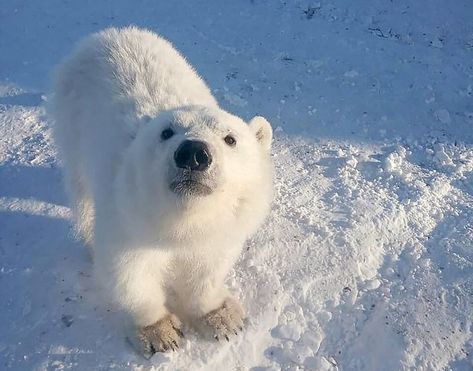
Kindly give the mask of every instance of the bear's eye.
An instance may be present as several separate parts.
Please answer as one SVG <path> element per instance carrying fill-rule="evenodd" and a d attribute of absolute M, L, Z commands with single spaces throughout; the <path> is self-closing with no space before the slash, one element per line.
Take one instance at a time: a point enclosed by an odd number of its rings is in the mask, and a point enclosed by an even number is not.
<path fill-rule="evenodd" d="M 163 130 L 161 134 L 161 138 L 162 140 L 166 140 L 170 138 L 174 135 L 174 131 L 170 128 L 166 128 L 168 129 Z"/>
<path fill-rule="evenodd" d="M 232 146 L 232 147 L 236 145 L 236 141 L 234 137 L 231 135 L 227 135 L 224 139 L 225 143 L 230 146 Z"/>

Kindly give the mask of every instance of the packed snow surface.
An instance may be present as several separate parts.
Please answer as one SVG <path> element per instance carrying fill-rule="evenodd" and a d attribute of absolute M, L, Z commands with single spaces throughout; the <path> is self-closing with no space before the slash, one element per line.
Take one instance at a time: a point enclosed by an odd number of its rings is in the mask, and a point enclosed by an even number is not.
<path fill-rule="evenodd" d="M 442 370 L 472 370 L 473 364 L 473 4 L 470 0 L 394 1 L 180 1 L 21 1 L 4 0 L 0 9 L 0 368 L 17 370 L 94 369 L 265 370 Z M 223 343 L 205 342 L 189 327 L 184 346 L 176 353 L 156 354 L 149 361 L 136 354 L 124 340 L 120 314 L 107 302 L 93 278 L 93 266 L 84 247 L 71 238 L 69 209 L 63 192 L 59 167 L 42 103 L 47 92 L 50 71 L 81 37 L 111 25 L 120 26 L 131 24 L 149 28 L 169 39 L 203 75 L 224 108 L 247 119 L 258 113 L 268 118 L 275 130 L 273 156 L 276 168 L 276 194 L 270 218 L 248 245 L 228 279 L 228 285 L 245 306 L 248 316 L 245 332 Z"/>

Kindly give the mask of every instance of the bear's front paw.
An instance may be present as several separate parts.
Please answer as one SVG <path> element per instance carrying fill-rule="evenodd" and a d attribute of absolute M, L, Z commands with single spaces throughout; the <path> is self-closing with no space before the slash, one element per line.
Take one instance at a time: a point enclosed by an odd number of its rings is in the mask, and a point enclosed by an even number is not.
<path fill-rule="evenodd" d="M 181 324 L 178 318 L 174 314 L 170 314 L 153 324 L 143 327 L 138 330 L 137 339 L 139 341 L 139 345 L 142 351 L 146 354 L 153 354 L 157 352 L 164 352 L 170 350 L 178 350 L 180 342 L 183 337 L 182 331 L 180 330 Z"/>
<path fill-rule="evenodd" d="M 228 342 L 231 335 L 237 335 L 243 328 L 244 312 L 240 305 L 233 299 L 227 298 L 221 306 L 205 315 L 203 319 L 205 323 L 210 330 L 212 336 L 217 340 L 226 339 Z"/>

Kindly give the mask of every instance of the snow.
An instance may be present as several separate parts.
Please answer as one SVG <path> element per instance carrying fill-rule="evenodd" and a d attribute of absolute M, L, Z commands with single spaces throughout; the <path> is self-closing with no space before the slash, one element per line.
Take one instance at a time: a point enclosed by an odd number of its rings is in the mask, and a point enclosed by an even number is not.
<path fill-rule="evenodd" d="M 0 7 L 0 238 L 0 324 L 0 369 L 37 369 L 196 369 L 315 370 L 359 370 L 438 369 L 469 370 L 473 369 L 473 113 L 473 6 L 470 1 L 356 1 L 266 1 L 130 2 L 123 1 L 79 2 L 52 0 L 46 6 L 40 2 L 5 0 Z M 67 207 L 48 122 L 42 106 L 51 68 L 70 50 L 74 42 L 93 31 L 132 23 L 153 29 L 171 40 L 205 78 L 223 107 L 247 119 L 258 113 L 267 117 L 275 129 L 276 196 L 269 220 L 249 243 L 227 282 L 246 308 L 248 316 L 245 332 L 228 343 L 211 343 L 203 340 L 190 328 L 184 345 L 177 353 L 157 354 L 148 361 L 135 353 L 125 341 L 120 314 L 105 302 L 92 276 L 93 266 L 84 247 L 72 239 Z"/>

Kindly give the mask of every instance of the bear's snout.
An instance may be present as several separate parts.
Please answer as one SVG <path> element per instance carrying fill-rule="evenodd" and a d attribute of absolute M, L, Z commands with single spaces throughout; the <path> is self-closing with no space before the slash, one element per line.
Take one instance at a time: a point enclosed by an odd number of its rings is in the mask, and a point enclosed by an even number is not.
<path fill-rule="evenodd" d="M 212 162 L 212 157 L 209 149 L 207 144 L 201 141 L 191 140 L 186 140 L 181 143 L 177 149 L 174 154 L 174 159 L 177 167 L 194 171 L 205 171 L 209 167 Z"/>

